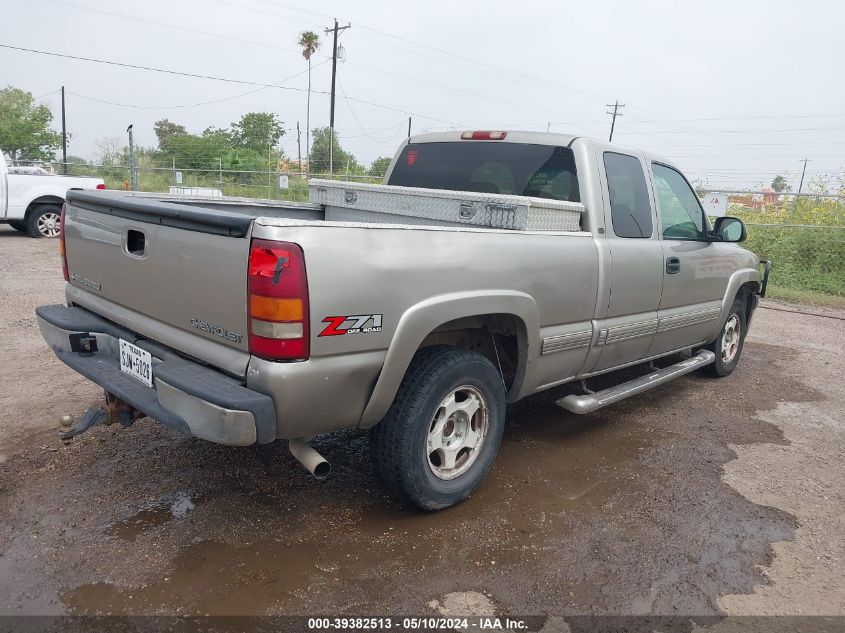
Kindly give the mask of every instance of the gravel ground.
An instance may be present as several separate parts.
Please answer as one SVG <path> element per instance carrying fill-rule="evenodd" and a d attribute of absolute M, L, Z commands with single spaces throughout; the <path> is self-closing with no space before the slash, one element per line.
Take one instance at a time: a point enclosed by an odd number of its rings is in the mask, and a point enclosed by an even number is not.
<path fill-rule="evenodd" d="M 32 240 L 4 227 L 0 229 L 0 368 L 0 614 L 315 614 L 496 612 L 529 614 L 845 614 L 842 580 L 845 525 L 843 390 L 845 331 L 842 312 L 816 316 L 765 308 L 756 314 L 739 369 L 730 378 L 715 381 L 697 373 L 599 412 L 578 418 L 555 407 L 558 389 L 511 406 L 501 452 L 485 484 L 469 501 L 442 513 L 424 514 L 397 503 L 382 490 L 369 465 L 366 433 L 339 433 L 319 438 L 316 445 L 333 462 L 333 475 L 321 484 L 310 477 L 291 459 L 283 443 L 251 448 L 227 448 L 180 436 L 146 419 L 129 429 L 95 428 L 65 448 L 54 437 L 59 414 L 79 414 L 99 400 L 99 390 L 56 360 L 39 337 L 32 310 L 39 304 L 63 301 L 56 241 Z"/>

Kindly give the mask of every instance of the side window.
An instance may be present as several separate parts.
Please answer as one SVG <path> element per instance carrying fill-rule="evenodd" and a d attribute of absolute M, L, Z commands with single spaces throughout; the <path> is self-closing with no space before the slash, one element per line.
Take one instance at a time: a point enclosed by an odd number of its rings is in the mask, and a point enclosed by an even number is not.
<path fill-rule="evenodd" d="M 709 225 L 702 208 L 696 195 L 682 175 L 674 169 L 657 163 L 652 163 L 652 169 L 659 212 L 661 220 L 663 237 L 675 239 L 704 239 L 709 229 Z"/>
<path fill-rule="evenodd" d="M 619 237 L 628 238 L 648 238 L 652 236 L 653 230 L 651 210 L 645 176 L 640 160 L 632 156 L 610 152 L 604 152 L 604 162 L 610 196 L 611 214 L 614 233 Z"/>

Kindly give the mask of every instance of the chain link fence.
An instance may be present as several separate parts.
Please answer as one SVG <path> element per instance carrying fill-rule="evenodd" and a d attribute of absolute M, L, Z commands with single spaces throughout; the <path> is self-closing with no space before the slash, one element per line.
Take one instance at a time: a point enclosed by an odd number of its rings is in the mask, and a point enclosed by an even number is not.
<path fill-rule="evenodd" d="M 770 284 L 774 295 L 808 298 L 799 293 L 815 293 L 845 298 L 845 194 L 780 194 L 770 191 L 726 191 L 728 201 L 727 214 L 742 218 L 748 228 L 748 239 L 745 245 L 760 256 L 773 261 Z M 219 169 L 213 170 L 183 169 L 175 162 L 171 167 L 137 166 L 138 190 L 147 192 L 180 193 L 211 196 L 218 195 L 277 200 L 308 201 L 307 178 L 330 178 L 328 174 L 306 174 L 299 171 L 296 163 L 291 163 L 292 169 L 286 172 Z M 69 175 L 103 177 L 108 189 L 129 190 L 131 180 L 131 167 L 121 165 L 89 165 L 70 163 L 65 168 Z M 347 173 L 341 170 L 332 177 L 339 179 L 374 183 L 381 182 L 379 177 Z M 65 171 L 63 164 L 55 163 L 47 166 L 58 174 Z"/>
<path fill-rule="evenodd" d="M 728 193 L 728 214 L 742 218 L 748 229 L 748 240 L 744 245 L 762 258 L 771 259 L 773 263 L 771 278 L 774 296 L 810 299 L 816 294 L 845 298 L 845 196 L 838 194 L 780 194 L 771 191 L 755 192 L 744 191 Z"/>
<path fill-rule="evenodd" d="M 328 174 L 307 174 L 297 171 L 267 171 L 222 169 L 208 170 L 181 168 L 175 163 L 172 167 L 156 167 L 142 166 L 136 167 L 138 190 L 143 192 L 178 193 L 190 195 L 219 196 L 230 196 L 277 200 L 308 201 L 307 178 L 331 178 Z M 119 165 L 93 165 L 70 163 L 66 167 L 67 175 L 100 177 L 104 179 L 107 189 L 131 190 L 131 167 Z M 341 172 L 334 174 L 333 178 L 374 183 L 382 181 L 379 177 Z M 56 173 L 64 173 L 64 164 L 52 163 L 47 166 Z"/>

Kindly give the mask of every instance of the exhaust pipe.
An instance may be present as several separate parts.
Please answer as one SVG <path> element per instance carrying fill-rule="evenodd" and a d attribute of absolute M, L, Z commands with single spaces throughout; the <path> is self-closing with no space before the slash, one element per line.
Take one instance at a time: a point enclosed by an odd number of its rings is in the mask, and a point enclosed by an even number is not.
<path fill-rule="evenodd" d="M 325 479 L 329 474 L 331 470 L 330 464 L 315 450 L 311 447 L 302 439 L 291 439 L 289 442 L 289 449 L 291 453 L 313 476 L 319 480 Z"/>

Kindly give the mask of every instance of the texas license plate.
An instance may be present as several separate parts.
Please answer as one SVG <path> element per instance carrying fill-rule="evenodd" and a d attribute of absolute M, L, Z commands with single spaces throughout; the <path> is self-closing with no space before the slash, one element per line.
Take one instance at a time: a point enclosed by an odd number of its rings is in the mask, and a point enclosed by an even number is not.
<path fill-rule="evenodd" d="M 143 383 L 148 387 L 152 387 L 152 369 L 151 354 L 144 350 L 123 339 L 119 339 L 120 355 L 120 369 Z"/>

